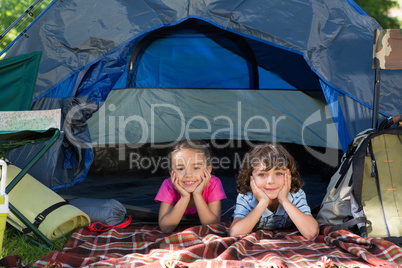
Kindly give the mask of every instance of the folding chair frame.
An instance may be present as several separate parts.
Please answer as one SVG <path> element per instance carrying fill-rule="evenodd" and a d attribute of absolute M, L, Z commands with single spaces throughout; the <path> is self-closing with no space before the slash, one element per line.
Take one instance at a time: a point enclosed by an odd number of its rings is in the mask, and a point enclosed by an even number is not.
<path fill-rule="evenodd" d="M 3 152 L 11 150 L 27 144 L 36 144 L 45 143 L 41 150 L 36 154 L 14 179 L 10 182 L 6 188 L 6 194 L 8 194 L 21 180 L 29 171 L 43 156 L 53 145 L 60 136 L 60 130 L 56 128 L 51 128 L 45 131 L 30 131 L 0 132 L 0 145 Z M 56 246 L 50 240 L 17 209 L 9 201 L 9 207 L 10 211 L 34 233 L 40 239 L 48 246 L 53 248 Z"/>

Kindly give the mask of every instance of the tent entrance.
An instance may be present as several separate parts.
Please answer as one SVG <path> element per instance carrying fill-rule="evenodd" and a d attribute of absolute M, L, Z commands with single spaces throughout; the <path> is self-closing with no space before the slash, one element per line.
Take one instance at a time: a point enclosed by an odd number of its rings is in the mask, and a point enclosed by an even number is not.
<path fill-rule="evenodd" d="M 150 33 L 141 39 L 135 46 L 129 60 L 125 71 L 113 88 L 186 88 L 233 89 L 278 89 L 312 91 L 322 91 L 318 78 L 305 61 L 302 55 L 273 45 L 266 41 L 266 43 L 219 28 L 198 19 L 188 19 L 178 25 L 161 28 Z"/>
<path fill-rule="evenodd" d="M 168 88 L 259 88 L 258 71 L 255 56 L 248 44 L 241 36 L 213 27 L 180 25 L 175 27 L 163 28 L 149 34 L 135 48 L 131 56 L 128 69 L 127 87 L 144 88 L 142 87 Z"/>
<path fill-rule="evenodd" d="M 325 102 L 297 90 L 206 89 L 129 88 L 112 90 L 101 109 L 87 121 L 91 135 L 94 157 L 87 179 L 78 185 L 59 192 L 63 194 L 82 195 L 97 198 L 116 198 L 124 204 L 139 206 L 157 213 L 158 205 L 153 199 L 163 180 L 168 177 L 168 168 L 167 155 L 171 146 L 175 141 L 188 138 L 210 141 L 215 161 L 212 172 L 223 181 L 228 200 L 222 203 L 222 212 L 227 211 L 232 206 L 237 194 L 235 180 L 235 175 L 246 152 L 255 144 L 271 141 L 283 143 L 295 157 L 301 167 L 303 178 L 306 182 L 306 189 L 312 208 L 320 204 L 328 182 L 326 179 L 333 173 L 333 168 L 305 150 L 304 146 L 315 149 L 320 155 L 331 154 L 335 159 L 341 156 L 338 137 L 334 128 L 327 128 L 326 124 L 333 126 L 332 118 L 325 114 Z M 318 112 L 330 121 L 314 123 L 302 128 L 304 118 Z M 326 144 L 329 140 L 334 144 Z M 299 144 L 293 143 L 296 139 Z"/>
<path fill-rule="evenodd" d="M 138 148 L 127 148 L 126 153 L 131 156 L 129 165 L 124 161 L 115 161 L 119 156 L 119 150 L 115 148 L 104 148 L 98 147 L 94 148 L 94 162 L 85 181 L 69 188 L 57 191 L 58 194 L 65 196 L 78 196 L 82 197 L 107 199 L 111 198 L 116 199 L 126 205 L 127 209 L 134 210 L 135 221 L 156 221 L 159 208 L 159 204 L 154 201 L 157 192 L 164 179 L 169 177 L 166 161 L 168 147 L 156 149 L 148 143 Z M 222 203 L 222 213 L 229 212 L 222 216 L 222 220 L 231 220 L 232 213 L 231 209 L 235 203 L 237 194 L 235 176 L 246 152 L 252 147 L 245 141 L 215 140 L 207 140 L 211 145 L 213 160 L 213 174 L 220 178 L 223 184 L 227 198 Z M 321 203 L 328 184 L 328 179 L 335 170 L 311 155 L 307 154 L 302 145 L 298 145 L 291 143 L 282 143 L 296 159 L 300 167 L 302 178 L 305 183 L 303 188 L 307 195 L 308 202 L 312 209 L 318 207 Z M 342 151 L 334 150 L 334 154 L 342 155 Z M 223 148 L 217 148 L 219 144 Z"/>
<path fill-rule="evenodd" d="M 168 143 L 160 143 L 158 149 L 150 144 L 144 144 L 140 147 L 136 148 L 125 147 L 124 151 L 128 161 L 118 161 L 122 148 L 100 147 L 94 147 L 94 162 L 85 181 L 75 186 L 57 192 L 64 196 L 80 196 L 94 198 L 114 198 L 126 205 L 129 210 L 134 206 L 135 210 L 134 220 L 139 221 L 152 221 L 156 222 L 159 208 L 159 204 L 154 201 L 157 192 L 164 179 L 169 177 L 167 162 L 167 156 L 170 147 Z M 235 169 L 232 165 L 237 165 L 240 163 L 228 163 L 233 160 L 239 162 L 248 148 L 247 144 L 243 141 L 236 142 L 227 140 L 222 140 L 210 141 L 214 161 L 212 173 L 220 178 L 224 186 L 225 192 L 228 198 L 222 202 L 222 213 L 229 210 L 234 205 L 233 201 L 236 198 Z M 224 215 L 223 219 L 230 220 L 231 212 Z M 218 149 L 216 145 L 220 145 L 225 148 Z M 137 213 L 138 209 L 142 213 Z"/>

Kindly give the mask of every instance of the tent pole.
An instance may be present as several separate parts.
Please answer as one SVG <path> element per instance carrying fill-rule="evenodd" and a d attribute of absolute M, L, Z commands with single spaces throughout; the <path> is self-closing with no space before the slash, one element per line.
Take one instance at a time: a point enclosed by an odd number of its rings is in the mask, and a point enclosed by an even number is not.
<path fill-rule="evenodd" d="M 30 6 L 25 12 L 20 15 L 20 17 L 15 20 L 0 36 L 0 41 L 16 24 L 27 14 L 31 14 L 30 12 L 34 7 L 36 5 L 40 2 L 44 1 L 42 0 L 38 0 Z"/>
<path fill-rule="evenodd" d="M 375 78 L 374 89 L 373 104 L 372 127 L 373 129 L 377 129 L 378 123 L 379 103 L 380 93 L 380 82 L 381 70 L 380 68 L 376 68 L 375 71 Z"/>

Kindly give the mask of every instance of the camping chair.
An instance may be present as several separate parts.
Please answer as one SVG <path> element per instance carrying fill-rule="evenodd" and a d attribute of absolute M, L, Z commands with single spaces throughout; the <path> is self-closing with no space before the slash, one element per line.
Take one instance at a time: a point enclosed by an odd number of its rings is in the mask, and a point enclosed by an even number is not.
<path fill-rule="evenodd" d="M 21 169 L 21 170 L 8 185 L 6 188 L 6 194 L 9 194 L 13 189 L 24 177 L 29 171 L 43 156 L 51 147 L 56 141 L 60 135 L 59 127 L 56 120 L 53 120 L 55 123 L 50 124 L 49 127 L 42 127 L 44 126 L 40 119 L 50 115 L 55 119 L 58 117 L 58 121 L 60 122 L 61 109 L 56 110 L 38 111 L 0 112 L 1 123 L 0 128 L 0 157 L 7 160 L 7 152 L 27 144 L 32 145 L 44 143 L 44 145 L 34 157 L 28 161 L 27 165 Z M 38 222 L 43 221 L 43 215 L 39 214 L 36 219 L 36 223 L 31 223 L 10 201 L 9 206 L 10 212 L 14 214 L 20 221 L 44 242 L 47 246 L 54 246 L 52 242 L 37 228 Z M 37 122 L 36 126 L 34 126 L 33 122 Z M 29 117 L 29 121 L 25 120 Z"/>
<path fill-rule="evenodd" d="M 373 107 L 372 128 L 377 130 L 378 124 L 379 103 L 380 99 L 380 90 L 381 70 L 402 70 L 402 36 L 401 29 L 387 29 L 381 30 L 377 29 L 374 33 L 374 41 L 373 54 L 372 69 L 375 69 L 374 98 L 373 96 Z"/>
<path fill-rule="evenodd" d="M 45 145 L 39 151 L 6 187 L 6 195 L 10 192 L 49 149 L 53 145 L 60 135 L 60 126 L 61 110 L 45 111 L 27 111 L 19 112 L 25 110 L 29 110 L 36 81 L 41 52 L 36 52 L 28 54 L 18 56 L 0 61 L 0 111 L 9 111 L 7 112 L 0 112 L 0 158 L 7 160 L 7 152 L 27 144 L 38 144 L 42 143 Z M 9 207 L 10 211 L 47 245 L 53 247 L 53 243 L 33 224 L 19 211 L 9 202 Z M 49 122 L 49 114 L 53 115 Z M 1 177 L 2 181 L 6 178 Z"/>

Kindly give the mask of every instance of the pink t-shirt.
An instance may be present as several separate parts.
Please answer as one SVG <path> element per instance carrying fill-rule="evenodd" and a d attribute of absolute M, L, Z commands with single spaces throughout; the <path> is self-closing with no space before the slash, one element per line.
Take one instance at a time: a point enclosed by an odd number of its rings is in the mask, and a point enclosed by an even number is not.
<path fill-rule="evenodd" d="M 215 201 L 227 199 L 220 179 L 213 175 L 212 174 L 207 186 L 204 190 L 202 194 L 203 198 L 207 204 Z M 155 202 L 164 202 L 170 204 L 174 206 L 178 201 L 181 197 L 179 192 L 175 189 L 173 184 L 170 178 L 164 180 L 155 198 Z M 187 208 L 184 213 L 184 215 L 197 215 L 197 211 L 196 207 L 189 209 Z"/>

